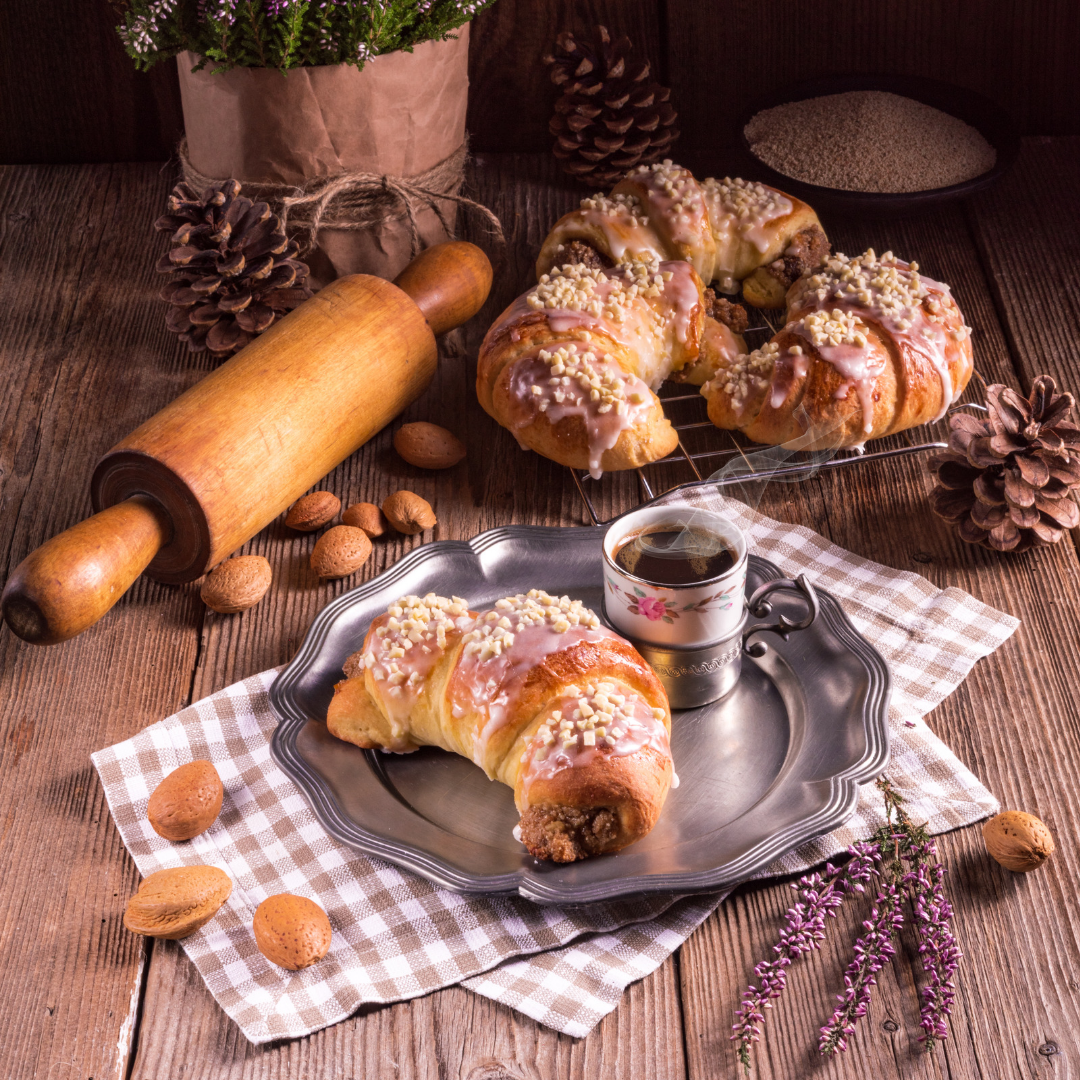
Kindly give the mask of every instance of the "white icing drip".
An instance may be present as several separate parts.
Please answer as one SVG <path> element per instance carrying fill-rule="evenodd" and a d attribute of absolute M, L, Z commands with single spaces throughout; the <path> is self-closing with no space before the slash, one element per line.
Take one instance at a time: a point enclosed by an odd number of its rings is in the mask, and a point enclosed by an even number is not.
<path fill-rule="evenodd" d="M 536 589 L 527 594 L 501 599 L 494 609 L 478 618 L 474 626 L 464 637 L 464 647 L 447 691 L 452 704 L 483 716 L 484 720 L 474 737 L 473 760 L 484 765 L 489 740 L 508 722 L 530 671 L 547 656 L 581 641 L 596 641 L 617 636 L 602 625 L 593 612 L 567 597 L 556 598 Z"/>
<path fill-rule="evenodd" d="M 691 269 L 681 262 L 624 264 L 604 272 L 579 265 L 564 266 L 542 276 L 537 287 L 512 305 L 489 334 L 524 319 L 529 312 L 543 312 L 553 332 L 566 333 L 581 329 L 603 333 L 631 350 L 635 374 L 655 389 L 670 372 L 672 342 L 689 340 L 693 312 L 700 299 Z"/>
<path fill-rule="evenodd" d="M 523 795 L 527 803 L 529 788 L 539 779 L 548 779 L 564 769 L 588 765 L 599 757 L 626 757 L 650 745 L 665 756 L 671 757 L 665 710 L 651 707 L 640 695 L 616 680 L 599 680 L 580 686 L 568 687 L 547 714 L 523 752 L 521 760 L 526 767 L 523 783 Z"/>
<path fill-rule="evenodd" d="M 513 410 L 509 418 L 511 429 L 524 448 L 520 432 L 543 414 L 553 426 L 566 417 L 578 416 L 585 425 L 590 473 L 595 479 L 602 475 L 602 454 L 615 446 L 622 432 L 638 423 L 654 406 L 655 398 L 643 380 L 624 371 L 608 353 L 600 355 L 584 344 L 571 342 L 516 360 L 510 370 L 509 392 Z"/>
<path fill-rule="evenodd" d="M 737 262 L 738 246 L 743 243 L 750 243 L 759 254 L 764 254 L 776 236 L 773 221 L 791 214 L 793 203 L 781 193 L 762 184 L 726 177 L 721 181 L 710 177 L 703 181 L 704 196 L 717 253 L 715 274 L 722 292 L 733 293 L 739 288 L 734 275 Z"/>
<path fill-rule="evenodd" d="M 709 219 L 701 188 L 690 171 L 666 159 L 660 163 L 640 166 L 627 174 L 627 180 L 642 185 L 651 214 L 664 221 L 671 240 L 676 244 L 695 245 L 704 233 L 709 234 Z"/>
<path fill-rule="evenodd" d="M 664 253 L 657 248 L 655 235 L 639 199 L 634 195 L 621 193 L 612 196 L 598 195 L 582 200 L 580 209 L 558 225 L 556 231 L 560 238 L 589 240 L 591 232 L 588 228 L 583 232 L 580 225 L 598 229 L 604 236 L 608 255 L 616 262 L 622 262 L 628 258 L 644 262 L 664 260 Z"/>
<path fill-rule="evenodd" d="M 681 782 L 679 778 L 678 774 L 673 771 L 672 774 L 670 785 L 672 789 L 678 788 Z"/>
<path fill-rule="evenodd" d="M 390 605 L 386 614 L 374 619 L 367 645 L 361 656 L 361 668 L 370 673 L 389 717 L 392 737 L 401 742 L 385 749 L 401 749 L 405 747 L 408 716 L 423 688 L 430 672 L 439 659 L 474 624 L 467 602 L 459 597 L 449 599 L 430 593 L 422 598 L 409 595 Z"/>
<path fill-rule="evenodd" d="M 830 259 L 824 269 L 798 282 L 790 304 L 793 319 L 815 310 L 854 315 L 868 322 L 877 322 L 898 341 L 906 342 L 932 365 L 941 383 L 941 405 L 934 420 L 941 419 L 959 395 L 959 388 L 953 385 L 949 362 L 950 343 L 964 340 L 971 330 L 960 322 L 959 312 L 946 285 L 920 275 L 917 263 L 906 263 L 887 252 L 879 258 L 872 249 L 853 259 L 839 254 Z M 861 371 L 849 355 L 830 340 L 826 346 L 831 355 L 818 351 L 858 388 L 865 416 L 864 431 L 872 431 L 872 418 L 863 387 L 876 372 L 868 360 Z"/>

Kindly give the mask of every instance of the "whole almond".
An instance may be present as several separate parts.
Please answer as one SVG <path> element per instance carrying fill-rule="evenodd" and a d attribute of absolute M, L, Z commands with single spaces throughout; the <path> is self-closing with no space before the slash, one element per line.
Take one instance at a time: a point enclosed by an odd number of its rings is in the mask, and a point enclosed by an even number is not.
<path fill-rule="evenodd" d="M 141 884 L 137 893 L 129 900 L 124 917 L 124 925 L 131 931 L 145 936 L 175 940 L 188 936 L 211 919 L 229 897 L 233 885 L 228 875 L 216 867 L 197 865 L 160 870 L 148 876 Z"/>
<path fill-rule="evenodd" d="M 1044 823 L 1032 815 L 1018 811 L 1004 811 L 983 824 L 982 830 L 985 844 L 990 855 L 1005 868 L 1018 873 L 1025 873 L 1038 868 L 1054 853 L 1055 845 L 1052 835 Z"/>
<path fill-rule="evenodd" d="M 433 469 L 445 469 L 454 466 L 466 456 L 466 448 L 460 439 L 450 431 L 437 425 L 425 422 L 416 422 L 404 425 L 394 434 L 393 443 L 397 452 L 406 462 L 422 468 Z"/>
<path fill-rule="evenodd" d="M 322 909 L 310 899 L 290 894 L 278 894 L 263 901 L 257 908 L 253 922 L 253 930 L 257 946 L 267 959 L 281 967 L 295 971 L 312 965 L 325 956 L 331 944 L 332 930 L 328 917 Z"/>
<path fill-rule="evenodd" d="M 248 555 L 227 559 L 212 570 L 201 587 L 200 595 L 206 606 L 219 613 L 232 614 L 247 610 L 259 602 L 271 584 L 272 572 L 268 560 L 262 556 Z"/>
<path fill-rule="evenodd" d="M 342 524 L 362 529 L 371 538 L 382 536 L 388 529 L 389 525 L 379 506 L 371 503 L 361 502 L 350 505 L 342 514 Z"/>
<path fill-rule="evenodd" d="M 339 525 L 330 529 L 318 539 L 310 557 L 311 568 L 322 578 L 340 578 L 348 576 L 360 568 L 370 555 L 372 550 L 371 540 L 363 530 L 349 525 Z"/>
<path fill-rule="evenodd" d="M 188 840 L 202 833 L 212 825 L 220 811 L 223 799 L 223 786 L 214 765 L 206 760 L 197 760 L 180 766 L 167 775 L 157 786 L 148 801 L 147 814 L 149 822 L 155 831 L 164 838 L 175 842 Z"/>
<path fill-rule="evenodd" d="M 330 522 L 339 512 L 341 505 L 340 501 L 333 493 L 326 491 L 316 491 L 301 497 L 288 511 L 285 520 L 287 526 L 298 531 L 306 532 L 315 531 Z"/>
<path fill-rule="evenodd" d="M 382 503 L 382 509 L 388 521 L 397 531 L 409 535 L 414 535 L 435 526 L 437 519 L 429 503 L 413 492 L 402 490 L 391 495 Z"/>

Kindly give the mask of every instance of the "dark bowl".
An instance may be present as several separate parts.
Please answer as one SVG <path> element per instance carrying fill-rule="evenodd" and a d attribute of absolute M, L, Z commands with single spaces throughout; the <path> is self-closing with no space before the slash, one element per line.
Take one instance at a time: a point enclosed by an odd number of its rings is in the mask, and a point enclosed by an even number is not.
<path fill-rule="evenodd" d="M 1020 149 L 1020 137 L 1013 122 L 998 105 L 974 91 L 936 80 L 892 75 L 825 77 L 797 84 L 758 100 L 739 120 L 739 146 L 753 165 L 753 177 L 803 199 L 818 211 L 839 211 L 847 213 L 906 213 L 932 208 L 946 202 L 969 196 L 997 182 L 1014 164 Z M 978 130 L 997 152 L 996 164 L 991 170 L 967 181 L 945 187 L 913 192 L 891 193 L 865 193 L 813 185 L 777 172 L 754 155 L 744 132 L 751 118 L 764 109 L 819 96 L 866 90 L 889 92 L 916 100 L 960 119 Z"/>

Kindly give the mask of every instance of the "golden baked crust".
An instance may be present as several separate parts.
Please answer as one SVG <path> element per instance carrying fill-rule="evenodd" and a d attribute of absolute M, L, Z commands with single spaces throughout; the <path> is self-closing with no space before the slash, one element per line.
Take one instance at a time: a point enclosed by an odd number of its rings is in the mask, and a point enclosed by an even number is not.
<path fill-rule="evenodd" d="M 602 627 L 586 608 L 534 592 L 481 616 L 443 598 L 407 598 L 371 624 L 362 650 L 346 662 L 355 675 L 337 684 L 326 718 L 330 733 L 363 748 L 408 752 L 426 744 L 463 755 L 512 788 L 520 815 L 522 840 L 535 857 L 564 861 L 621 849 L 650 831 L 659 815 L 673 777 L 669 745 L 670 711 L 664 689 L 648 664 L 628 642 Z M 410 696 L 395 698 L 384 665 L 402 625 L 416 642 L 424 677 L 396 684 L 413 688 Z M 458 616 L 452 624 L 444 619 L 441 646 L 410 613 L 434 610 L 435 601 Z M 478 652 L 481 643 L 499 639 L 478 637 L 476 628 L 505 626 L 513 628 L 504 652 Z M 582 710 L 600 720 L 581 720 Z"/>
<path fill-rule="evenodd" d="M 773 445 L 797 442 L 798 448 L 815 450 L 854 446 L 929 422 L 944 413 L 966 386 L 974 368 L 970 333 L 947 287 L 918 276 L 918 270 L 886 253 L 880 260 L 872 251 L 853 261 L 839 255 L 828 264 L 833 270 L 800 278 L 788 292 L 788 324 L 762 349 L 725 361 L 702 391 L 708 400 L 708 416 L 718 427 L 741 431 L 754 441 Z M 861 295 L 844 291 L 849 280 L 869 289 Z M 886 284 L 886 293 L 866 283 L 869 277 Z M 897 327 L 897 317 L 908 324 L 907 329 Z M 886 304 L 900 307 L 881 309 L 882 295 Z"/>

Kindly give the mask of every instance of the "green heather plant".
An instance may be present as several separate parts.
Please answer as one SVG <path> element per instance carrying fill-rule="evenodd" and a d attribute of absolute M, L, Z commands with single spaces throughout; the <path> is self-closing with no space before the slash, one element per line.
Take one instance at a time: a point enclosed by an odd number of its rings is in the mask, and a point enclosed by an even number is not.
<path fill-rule="evenodd" d="M 122 23 L 117 30 L 129 55 L 142 70 L 187 49 L 203 58 L 198 67 L 212 64 L 214 70 L 242 67 L 276 68 L 283 71 L 300 66 L 351 64 L 361 69 L 367 61 L 383 53 L 405 50 L 425 41 L 444 40 L 494 0 L 122 0 Z"/>

